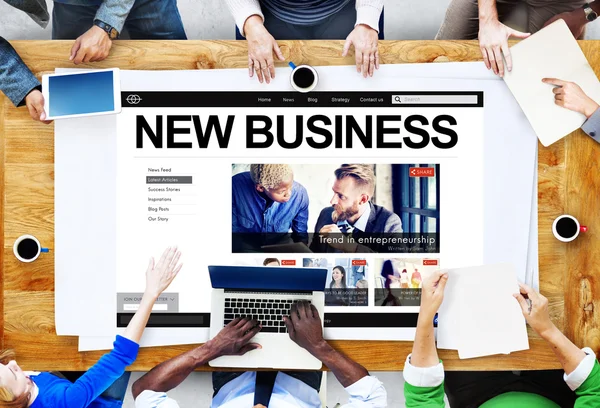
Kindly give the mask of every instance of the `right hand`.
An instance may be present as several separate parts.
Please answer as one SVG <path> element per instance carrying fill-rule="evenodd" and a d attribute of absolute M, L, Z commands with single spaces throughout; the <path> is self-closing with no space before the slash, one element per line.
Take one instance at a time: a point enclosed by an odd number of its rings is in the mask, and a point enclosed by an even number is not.
<path fill-rule="evenodd" d="M 506 60 L 506 67 L 508 71 L 512 71 L 512 60 L 507 40 L 511 37 L 522 39 L 529 37 L 531 33 L 525 33 L 514 30 L 501 23 L 496 19 L 491 19 L 484 22 L 480 22 L 479 36 L 479 43 L 484 62 L 488 70 L 492 69 L 495 74 L 503 77 L 505 68 L 502 55 L 503 53 Z"/>
<path fill-rule="evenodd" d="M 275 69 L 273 55 L 273 51 L 281 62 L 285 59 L 275 39 L 267 30 L 264 26 L 262 18 L 254 14 L 248 18 L 244 24 L 244 32 L 248 42 L 249 70 L 249 76 L 253 77 L 255 71 L 260 83 L 264 81 L 269 84 L 272 78 L 275 78 Z"/>
<path fill-rule="evenodd" d="M 419 318 L 421 315 L 428 320 L 432 321 L 440 306 L 443 300 L 444 292 L 448 278 L 448 274 L 442 271 L 438 270 L 422 282 L 421 302 L 419 314 Z"/>
<path fill-rule="evenodd" d="M 313 354 L 318 349 L 326 343 L 323 337 L 323 333 L 321 321 L 318 311 L 315 306 L 305 301 L 300 301 L 291 306 L 290 316 L 284 316 L 283 319 L 287 327 L 290 339 L 300 346 Z"/>
<path fill-rule="evenodd" d="M 181 254 L 177 249 L 177 247 L 168 247 L 163 253 L 160 259 L 156 265 L 153 256 L 150 260 L 146 273 L 146 288 L 145 293 L 151 296 L 155 299 L 167 288 L 182 268 L 182 264 L 178 264 Z"/>
<path fill-rule="evenodd" d="M 212 339 L 207 342 L 205 346 L 209 348 L 214 358 L 227 355 L 236 355 L 240 356 L 252 350 L 261 348 L 260 344 L 256 343 L 248 343 L 254 336 L 260 332 L 261 327 L 256 320 L 252 320 L 247 317 L 242 318 L 237 318 L 232 321 L 224 328 Z"/>
<path fill-rule="evenodd" d="M 42 123 L 47 124 L 51 123 L 51 121 L 45 120 L 47 116 L 44 109 L 44 98 L 42 93 L 38 90 L 34 89 L 27 95 L 25 99 L 26 105 L 29 111 L 31 118 Z"/>
<path fill-rule="evenodd" d="M 587 96 L 580 86 L 575 83 L 553 78 L 543 78 L 542 82 L 556 86 L 552 90 L 555 96 L 555 104 L 562 107 L 582 114 L 588 118 L 600 107 L 594 100 Z"/>
<path fill-rule="evenodd" d="M 112 45 L 112 41 L 107 32 L 95 25 L 94 25 L 85 33 L 78 37 L 72 47 L 69 59 L 76 64 L 99 61 L 101 61 L 108 57 Z"/>
<path fill-rule="evenodd" d="M 541 336 L 553 329 L 554 325 L 550 318 L 548 308 L 548 299 L 535 291 L 527 285 L 519 283 L 520 293 L 512 295 L 517 299 L 521 307 L 523 315 L 530 326 Z M 525 294 L 531 302 L 531 307 L 528 303 L 524 296 Z"/>

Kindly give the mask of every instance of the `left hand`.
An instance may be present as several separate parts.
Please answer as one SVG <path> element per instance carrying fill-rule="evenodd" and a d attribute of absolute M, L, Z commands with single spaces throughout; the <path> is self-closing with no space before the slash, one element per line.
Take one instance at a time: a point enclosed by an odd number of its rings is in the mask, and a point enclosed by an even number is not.
<path fill-rule="evenodd" d="M 209 348 L 214 359 L 215 358 L 227 355 L 237 355 L 241 356 L 249 351 L 256 349 L 261 348 L 260 344 L 248 342 L 261 331 L 261 327 L 256 320 L 252 320 L 247 317 L 235 319 L 224 328 L 212 339 L 207 342 L 205 346 Z"/>
<path fill-rule="evenodd" d="M 70 60 L 71 60 L 76 64 L 91 62 L 101 61 L 108 57 L 112 44 L 112 42 L 107 32 L 95 25 L 94 25 L 84 34 L 77 38 L 71 50 Z"/>
<path fill-rule="evenodd" d="M 440 306 L 443 300 L 444 292 L 448 278 L 448 274 L 438 270 L 426 279 L 423 282 L 422 287 L 419 317 L 423 316 L 427 321 L 432 321 Z"/>
<path fill-rule="evenodd" d="M 599 105 L 592 99 L 575 83 L 553 78 L 544 78 L 541 82 L 557 86 L 551 90 L 555 96 L 555 104 L 565 108 L 582 114 L 588 118 L 599 108 Z"/>
<path fill-rule="evenodd" d="M 580 7 L 572 11 L 560 13 L 554 16 L 544 23 L 543 28 L 559 19 L 563 19 L 566 23 L 569 28 L 575 39 L 579 39 L 583 33 L 585 25 L 589 22 L 587 20 L 585 17 L 585 11 Z"/>
<path fill-rule="evenodd" d="M 27 107 L 30 114 L 31 118 L 42 123 L 47 124 L 52 122 L 46 119 L 46 114 L 44 108 L 44 98 L 42 92 L 36 89 L 34 89 L 26 96 L 25 101 Z"/>
<path fill-rule="evenodd" d="M 177 247 L 168 247 L 163 253 L 160 259 L 156 265 L 155 264 L 154 258 L 151 258 L 146 272 L 146 288 L 145 292 L 154 299 L 157 299 L 160 294 L 167 288 L 182 268 L 182 264 L 178 264 L 181 254 L 177 249 Z"/>
<path fill-rule="evenodd" d="M 346 56 L 347 55 L 351 45 L 354 45 L 355 51 L 355 57 L 357 72 L 362 73 L 364 78 L 368 75 L 372 77 L 375 69 L 379 69 L 378 35 L 377 31 L 366 25 L 362 24 L 358 24 L 348 36 L 344 46 L 342 56 Z"/>
<path fill-rule="evenodd" d="M 352 242 L 344 235 L 336 224 L 329 224 L 324 226 L 323 226 L 319 232 L 319 236 L 326 238 L 334 238 L 336 242 L 329 242 L 328 245 L 336 249 L 340 250 L 344 252 L 356 252 L 357 244 Z M 337 242 L 338 238 L 343 238 L 342 242 Z"/>

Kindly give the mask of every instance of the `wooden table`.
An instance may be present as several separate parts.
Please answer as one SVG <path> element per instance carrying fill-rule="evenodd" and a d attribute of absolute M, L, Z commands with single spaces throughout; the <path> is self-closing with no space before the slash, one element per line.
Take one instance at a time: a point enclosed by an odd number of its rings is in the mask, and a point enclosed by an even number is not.
<path fill-rule="evenodd" d="M 4 313 L 0 315 L 0 348 L 11 348 L 16 351 L 21 367 L 26 370 L 84 370 L 94 364 L 104 352 L 77 352 L 77 337 L 56 337 L 54 325 L 54 259 L 51 251 L 32 264 L 19 263 L 11 252 L 14 240 L 25 232 L 37 236 L 44 245 L 54 248 L 54 128 L 31 121 L 26 108 L 15 109 L 7 98 L 0 96 L 0 192 L 3 198 L 0 222 L 3 251 L 0 255 L 2 274 L 0 295 L 3 299 Z M 550 313 L 557 326 L 579 346 L 590 345 L 597 353 L 600 349 L 600 280 L 594 276 L 600 272 L 600 145 L 578 131 L 548 148 L 539 145 L 539 242 L 541 291 L 550 301 Z M 224 41 L 115 41 L 108 60 L 83 66 L 94 68 L 119 67 L 123 69 L 157 70 L 243 68 L 247 66 L 246 42 Z M 423 41 L 382 41 L 380 47 L 382 63 L 412 63 L 481 60 L 477 42 Z M 440 355 L 449 370 L 547 369 L 560 367 L 550 348 L 530 330 L 530 350 L 509 355 L 460 361 L 456 352 L 441 351 Z M 411 342 L 333 341 L 334 346 L 371 370 L 402 370 L 404 361 L 412 346 Z M 36 75 L 51 72 L 58 67 L 74 67 L 68 60 L 71 41 L 13 41 L 13 45 Z M 315 65 L 353 65 L 353 57 L 341 58 L 342 41 L 281 41 L 280 46 L 287 60 Z M 562 212 L 572 214 L 589 227 L 589 232 L 566 246 L 552 237 L 551 226 L 553 219 Z M 131 370 L 146 371 L 163 361 L 191 348 L 193 346 L 172 346 L 142 350 Z M 580 45 L 598 75 L 600 71 L 600 41 L 580 41 Z"/>

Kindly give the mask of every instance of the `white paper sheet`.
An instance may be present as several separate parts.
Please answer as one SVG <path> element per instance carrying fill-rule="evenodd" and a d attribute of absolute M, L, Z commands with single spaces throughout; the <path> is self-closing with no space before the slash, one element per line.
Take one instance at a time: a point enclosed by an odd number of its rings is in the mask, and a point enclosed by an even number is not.
<path fill-rule="evenodd" d="M 548 146 L 577 129 L 586 121 L 585 116 L 556 105 L 552 91 L 553 85 L 542 83 L 542 78 L 555 78 L 576 83 L 595 101 L 600 102 L 600 83 L 565 22 L 561 19 L 548 26 L 512 47 L 511 52 L 513 63 L 513 70 L 505 74 L 505 81 L 529 120 L 539 139 L 544 146 Z"/>

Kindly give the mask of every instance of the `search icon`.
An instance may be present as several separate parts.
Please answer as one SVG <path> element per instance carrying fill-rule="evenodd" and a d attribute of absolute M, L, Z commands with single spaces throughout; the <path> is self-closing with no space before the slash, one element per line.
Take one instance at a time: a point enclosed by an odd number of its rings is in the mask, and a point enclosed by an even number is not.
<path fill-rule="evenodd" d="M 394 98 L 395 102 L 401 103 L 401 99 L 400 96 L 396 95 Z"/>

